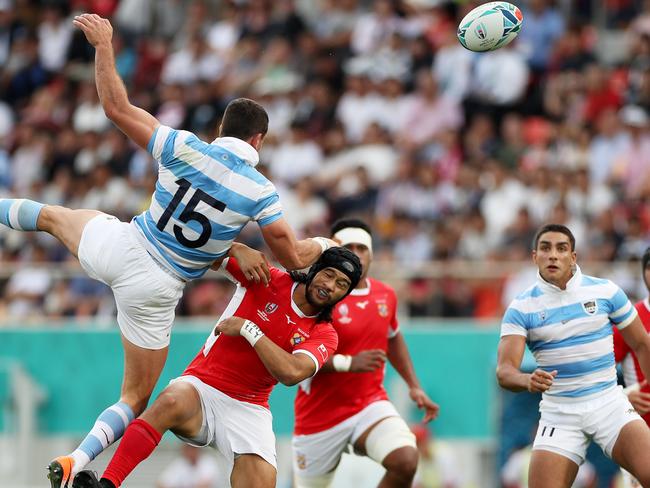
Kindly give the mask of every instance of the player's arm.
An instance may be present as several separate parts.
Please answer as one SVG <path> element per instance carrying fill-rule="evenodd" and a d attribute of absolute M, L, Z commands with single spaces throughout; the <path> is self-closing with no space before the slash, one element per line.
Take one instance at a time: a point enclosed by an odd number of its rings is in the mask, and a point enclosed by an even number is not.
<path fill-rule="evenodd" d="M 261 233 L 266 243 L 280 264 L 288 270 L 295 270 L 307 268 L 315 262 L 326 249 L 337 245 L 333 240 L 321 237 L 298 240 L 293 231 L 284 218 L 279 218 L 273 222 L 261 227 Z"/>
<path fill-rule="evenodd" d="M 324 364 L 320 371 L 325 372 L 335 372 L 339 373 L 344 372 L 359 373 L 372 372 L 379 368 L 383 367 L 386 360 L 386 352 L 380 349 L 371 349 L 361 351 L 354 355 L 336 354 Z"/>
<path fill-rule="evenodd" d="M 292 386 L 314 375 L 317 370 L 316 362 L 308 355 L 299 353 L 293 354 L 287 352 L 263 334 L 259 327 L 251 321 L 233 316 L 219 323 L 215 329 L 215 333 L 222 333 L 229 336 L 243 336 L 253 347 L 269 373 L 281 383 L 288 386 Z"/>
<path fill-rule="evenodd" d="M 145 149 L 152 137 L 156 128 L 160 125 L 159 121 L 149 113 L 131 104 L 129 100 L 125 86 L 116 69 L 112 40 L 113 29 L 109 21 L 94 14 L 82 14 L 74 18 L 73 24 L 83 31 L 87 39 L 96 48 L 95 59 L 95 72 L 96 84 L 100 101 L 107 117 L 124 133 L 139 146 Z"/>
<path fill-rule="evenodd" d="M 642 324 L 641 320 L 637 314 L 629 324 L 619 329 L 625 342 L 636 356 L 639 362 L 640 367 L 646 378 L 650 378 L 650 336 Z"/>
<path fill-rule="evenodd" d="M 547 372 L 538 368 L 531 374 L 521 372 L 520 368 L 524 353 L 526 344 L 526 339 L 523 335 L 508 335 L 502 336 L 498 348 L 498 353 L 496 374 L 499 385 L 503 388 L 517 392 L 527 390 L 531 392 L 544 392 L 550 388 L 557 371 Z"/>
<path fill-rule="evenodd" d="M 402 333 L 399 331 L 388 340 L 387 358 L 391 364 L 408 385 L 409 389 L 409 395 L 416 404 L 419 409 L 425 409 L 424 423 L 436 418 L 439 411 L 439 406 L 431 400 L 422 388 L 416 375 L 412 360 Z"/>
<path fill-rule="evenodd" d="M 264 253 L 251 248 L 244 244 L 233 241 L 228 253 L 228 257 L 235 258 L 244 276 L 256 283 L 263 282 L 266 286 L 271 278 L 268 261 Z M 211 269 L 218 271 L 222 266 L 225 257 L 219 259 L 212 264 Z"/>

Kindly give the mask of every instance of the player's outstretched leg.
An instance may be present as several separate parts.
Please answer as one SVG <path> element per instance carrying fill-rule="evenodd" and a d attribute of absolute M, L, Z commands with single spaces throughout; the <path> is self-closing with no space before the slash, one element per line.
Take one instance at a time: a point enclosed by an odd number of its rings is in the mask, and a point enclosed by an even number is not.
<path fill-rule="evenodd" d="M 650 487 L 650 465 L 648 462 L 647 456 L 650 451 L 650 431 L 645 423 L 640 419 L 627 423 L 621 430 L 612 450 L 612 457 L 614 461 L 634 476 L 643 487 Z"/>
<path fill-rule="evenodd" d="M 0 199 L 0 223 L 12 229 L 22 231 L 45 231 L 57 238 L 77 258 L 79 243 L 85 226 L 89 220 L 103 213 L 98 211 L 85 209 L 74 210 L 58 206 L 52 206 L 26 199 Z"/>
<path fill-rule="evenodd" d="M 72 481 L 81 470 L 111 444 L 122 437 L 126 429 L 136 416 L 143 412 L 161 372 L 166 360 L 168 348 L 153 350 L 145 349 L 137 346 L 122 338 L 125 354 L 125 367 L 120 402 L 113 405 L 100 414 L 91 430 L 76 450 L 66 456 L 60 456 L 53 460 L 48 467 L 48 477 L 51 483 L 51 488 L 68 488 L 73 485 Z"/>

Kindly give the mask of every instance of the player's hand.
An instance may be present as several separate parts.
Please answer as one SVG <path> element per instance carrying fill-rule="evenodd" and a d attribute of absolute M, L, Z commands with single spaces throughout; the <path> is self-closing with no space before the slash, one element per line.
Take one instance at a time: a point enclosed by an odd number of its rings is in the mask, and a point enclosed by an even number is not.
<path fill-rule="evenodd" d="M 386 360 L 386 355 L 384 351 L 380 349 L 363 350 L 352 357 L 352 360 L 349 371 L 358 373 L 371 372 L 383 366 Z"/>
<path fill-rule="evenodd" d="M 90 44 L 96 47 L 101 44 L 111 44 L 113 32 L 113 28 L 108 20 L 95 14 L 83 14 L 75 16 L 73 20 L 73 24 L 82 30 Z"/>
<path fill-rule="evenodd" d="M 265 254 L 240 243 L 233 243 L 233 244 L 228 254 L 236 259 L 242 272 L 247 279 L 256 283 L 263 282 L 266 287 L 270 281 L 271 277 L 269 269 L 269 264 Z"/>
<path fill-rule="evenodd" d="M 635 409 L 640 415 L 644 415 L 650 411 L 650 393 L 639 391 L 648 385 L 645 379 L 639 386 L 639 390 L 633 391 L 628 394 L 628 399 Z"/>
<path fill-rule="evenodd" d="M 215 335 L 219 335 L 221 333 L 227 336 L 240 336 L 240 331 L 244 323 L 245 319 L 236 316 L 232 316 L 219 322 L 216 326 L 214 332 Z"/>
<path fill-rule="evenodd" d="M 537 369 L 529 376 L 527 390 L 532 393 L 543 392 L 547 391 L 552 385 L 553 381 L 557 374 L 557 371 L 555 370 L 549 373 L 541 369 Z"/>
<path fill-rule="evenodd" d="M 409 395 L 412 401 L 414 401 L 419 409 L 424 409 L 425 413 L 423 420 L 424 423 L 427 423 L 434 419 L 438 416 L 440 408 L 439 405 L 432 401 L 424 391 L 418 387 L 412 387 L 409 391 Z"/>

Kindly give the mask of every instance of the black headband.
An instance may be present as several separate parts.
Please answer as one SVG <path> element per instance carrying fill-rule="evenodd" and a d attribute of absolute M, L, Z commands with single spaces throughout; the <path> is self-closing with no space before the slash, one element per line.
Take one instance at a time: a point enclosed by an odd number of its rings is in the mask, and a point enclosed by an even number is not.
<path fill-rule="evenodd" d="M 343 247 L 333 247 L 323 252 L 318 260 L 311 267 L 308 274 L 308 285 L 312 281 L 315 275 L 322 270 L 326 268 L 333 268 L 338 270 L 345 274 L 350 279 L 351 283 L 348 291 L 346 295 L 350 293 L 359 283 L 362 273 L 362 267 L 359 258 L 351 251 Z"/>

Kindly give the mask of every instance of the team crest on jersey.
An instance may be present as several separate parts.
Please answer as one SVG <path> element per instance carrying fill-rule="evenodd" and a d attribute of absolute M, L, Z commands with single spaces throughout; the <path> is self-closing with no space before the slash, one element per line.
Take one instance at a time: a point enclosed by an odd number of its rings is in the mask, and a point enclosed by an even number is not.
<path fill-rule="evenodd" d="M 377 302 L 378 312 L 381 317 L 388 317 L 389 313 L 389 311 L 387 303 L 383 302 Z"/>
<path fill-rule="evenodd" d="M 586 313 L 590 315 L 594 315 L 597 311 L 598 310 L 597 303 L 595 300 L 589 300 L 591 301 L 583 302 L 582 305 Z"/>
<path fill-rule="evenodd" d="M 299 469 L 303 470 L 307 468 L 306 458 L 305 454 L 300 453 L 296 453 L 296 464 Z"/>
<path fill-rule="evenodd" d="M 271 314 L 277 310 L 278 306 L 276 303 L 268 302 L 265 307 L 265 311 L 267 314 Z"/>
<path fill-rule="evenodd" d="M 293 346 L 297 346 L 298 345 L 305 341 L 305 337 L 304 337 L 298 333 L 295 333 L 292 337 L 290 342 Z"/>
<path fill-rule="evenodd" d="M 344 303 L 338 306 L 338 310 L 341 316 L 339 319 L 339 323 L 347 324 L 351 322 L 353 320 L 348 316 L 349 314 L 349 309 L 348 305 Z"/>

